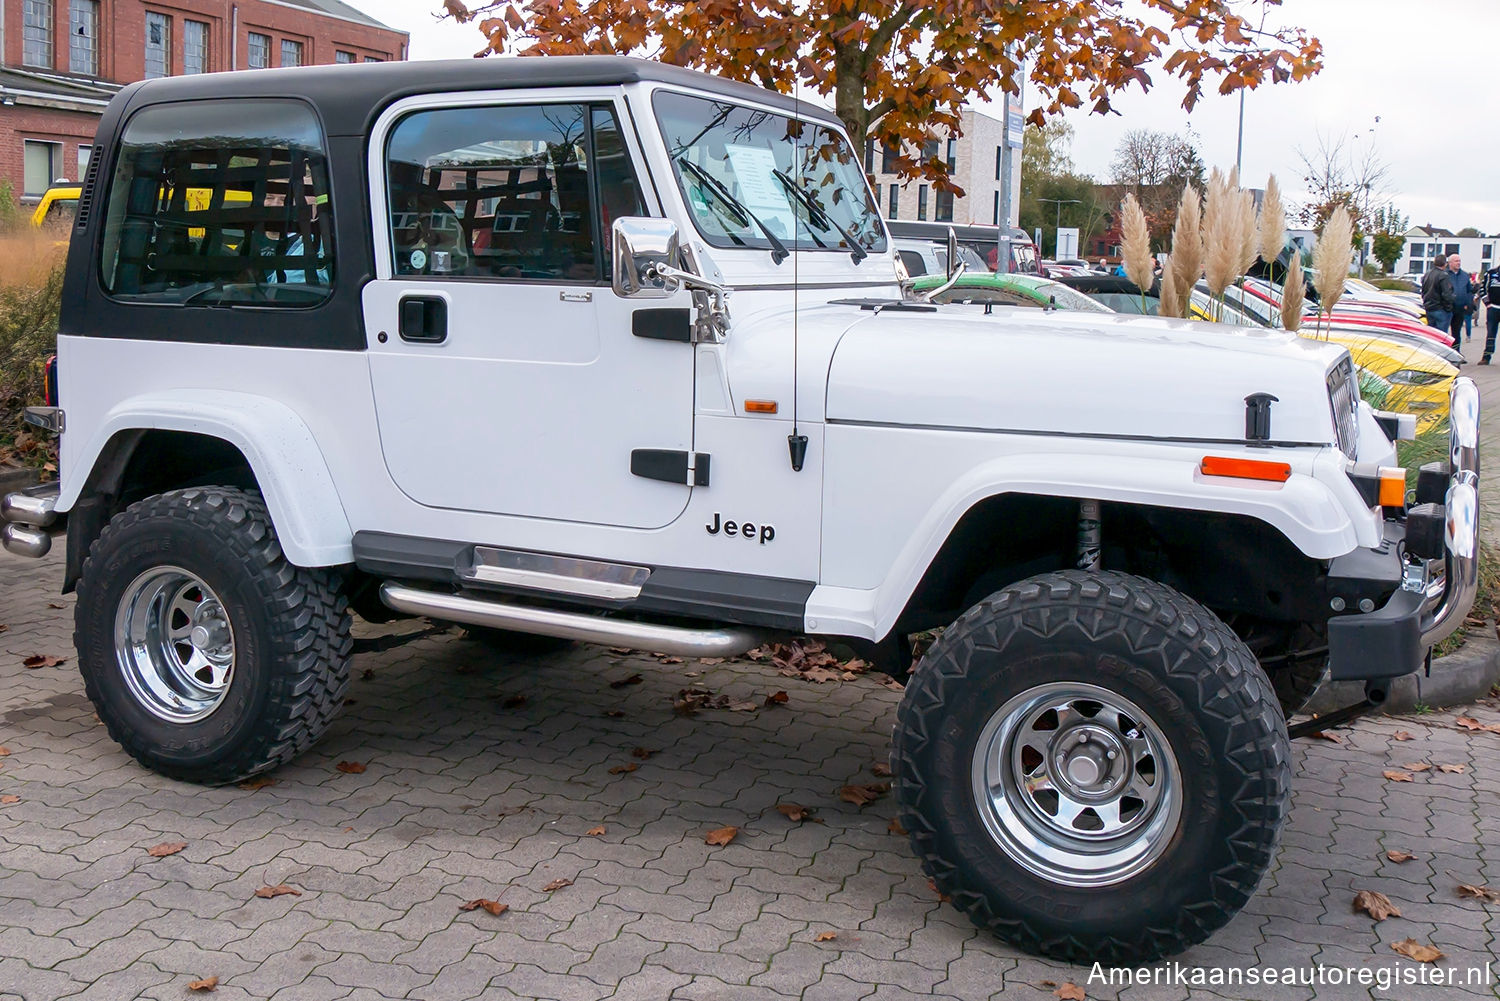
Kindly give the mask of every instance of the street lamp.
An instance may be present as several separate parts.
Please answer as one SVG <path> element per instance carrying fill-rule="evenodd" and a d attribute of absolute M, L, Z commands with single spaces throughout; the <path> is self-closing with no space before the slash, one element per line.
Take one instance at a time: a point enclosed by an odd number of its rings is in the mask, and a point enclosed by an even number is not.
<path fill-rule="evenodd" d="M 1060 228 L 1060 213 L 1062 204 L 1083 204 L 1081 200 L 1071 199 L 1038 198 L 1038 202 L 1048 202 L 1055 203 L 1056 209 L 1056 215 L 1054 233 L 1054 258 L 1058 253 L 1058 246 L 1059 240 L 1058 231 Z"/>

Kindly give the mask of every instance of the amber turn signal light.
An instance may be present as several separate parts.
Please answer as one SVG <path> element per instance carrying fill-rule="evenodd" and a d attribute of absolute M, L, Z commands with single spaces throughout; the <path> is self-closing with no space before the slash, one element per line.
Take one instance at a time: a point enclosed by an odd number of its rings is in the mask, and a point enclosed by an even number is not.
<path fill-rule="evenodd" d="M 778 405 L 777 401 L 762 400 L 745 400 L 744 405 L 745 413 L 776 414 L 778 411 Z"/>
<path fill-rule="evenodd" d="M 1290 478 L 1291 468 L 1288 463 L 1260 460 L 1213 456 L 1205 456 L 1201 461 L 1200 469 L 1204 475 L 1276 482 L 1285 482 Z"/>

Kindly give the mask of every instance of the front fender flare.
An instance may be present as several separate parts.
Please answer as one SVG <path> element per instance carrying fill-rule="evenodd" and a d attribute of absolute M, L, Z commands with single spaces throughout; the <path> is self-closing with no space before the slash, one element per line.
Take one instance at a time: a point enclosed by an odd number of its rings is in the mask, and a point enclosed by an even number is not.
<path fill-rule="evenodd" d="M 295 412 L 278 401 L 250 394 L 185 390 L 166 395 L 150 394 L 128 398 L 110 410 L 77 455 L 76 471 L 67 469 L 56 509 L 68 512 L 79 499 L 104 449 L 117 434 L 137 430 L 167 430 L 218 438 L 237 448 L 248 462 L 267 505 L 283 551 L 290 562 L 301 567 L 335 566 L 352 562 L 352 530 L 326 462 L 312 432 Z"/>

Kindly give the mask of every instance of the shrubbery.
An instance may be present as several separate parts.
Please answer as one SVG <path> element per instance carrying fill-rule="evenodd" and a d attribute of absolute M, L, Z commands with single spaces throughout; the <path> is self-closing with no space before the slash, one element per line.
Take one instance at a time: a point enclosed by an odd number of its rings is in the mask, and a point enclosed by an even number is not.
<path fill-rule="evenodd" d="M 54 441 L 40 441 L 26 430 L 20 416 L 23 407 L 42 403 L 44 365 L 55 349 L 67 232 L 50 229 L 33 230 L 23 210 L 16 204 L 8 185 L 0 182 L 0 465 L 55 466 Z"/>

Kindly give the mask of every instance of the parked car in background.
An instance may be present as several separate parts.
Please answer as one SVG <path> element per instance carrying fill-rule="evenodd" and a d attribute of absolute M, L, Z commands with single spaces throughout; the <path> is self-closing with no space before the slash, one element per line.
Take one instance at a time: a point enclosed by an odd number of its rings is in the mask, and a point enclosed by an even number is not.
<path fill-rule="evenodd" d="M 898 255 L 909 276 L 914 277 L 931 275 L 946 276 L 949 266 L 947 247 L 927 240 L 898 238 L 893 241 Z M 990 274 L 986 261 L 969 246 L 959 243 L 958 248 L 958 261 L 964 264 L 968 273 Z"/>
<path fill-rule="evenodd" d="M 39 229 L 47 225 L 56 225 L 60 228 L 70 225 L 74 218 L 82 187 L 75 184 L 54 184 L 44 193 L 34 209 L 31 218 L 31 227 Z"/>
<path fill-rule="evenodd" d="M 987 270 L 996 270 L 999 227 L 992 225 L 965 225 L 942 222 L 924 222 L 892 220 L 887 225 L 893 237 L 899 239 L 918 239 L 945 245 L 949 231 L 953 231 L 960 244 L 970 247 L 985 261 Z M 1039 270 L 1037 251 L 1030 235 L 1020 228 L 1011 228 L 1011 272 L 1037 274 Z"/>

